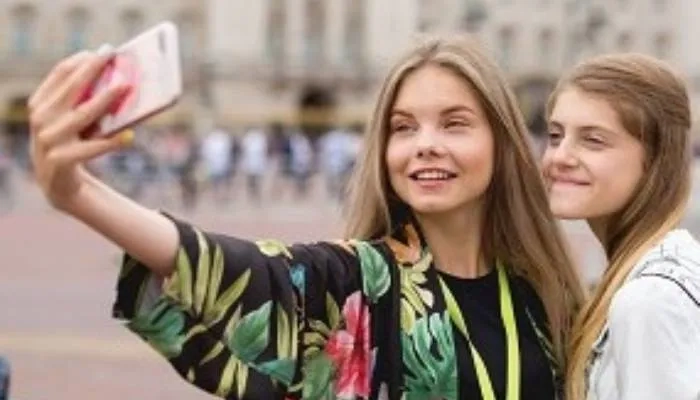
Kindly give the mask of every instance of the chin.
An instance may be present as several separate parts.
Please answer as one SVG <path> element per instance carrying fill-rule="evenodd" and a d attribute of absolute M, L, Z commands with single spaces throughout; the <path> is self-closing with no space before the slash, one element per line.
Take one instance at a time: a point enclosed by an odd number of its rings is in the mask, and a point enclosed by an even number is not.
<path fill-rule="evenodd" d="M 554 216 L 558 219 L 569 220 L 588 219 L 590 216 L 588 211 L 585 207 L 581 207 L 577 205 L 569 203 L 570 204 L 559 204 L 550 202 L 550 208 Z"/>
<path fill-rule="evenodd" d="M 439 214 L 447 212 L 454 208 L 442 203 L 436 202 L 421 202 L 419 203 L 415 203 L 410 205 L 411 209 L 416 213 L 421 214 Z"/>

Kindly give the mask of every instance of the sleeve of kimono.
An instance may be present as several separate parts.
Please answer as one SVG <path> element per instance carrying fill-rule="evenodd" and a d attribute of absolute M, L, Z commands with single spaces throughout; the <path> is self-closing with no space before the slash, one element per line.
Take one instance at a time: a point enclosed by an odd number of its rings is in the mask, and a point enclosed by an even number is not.
<path fill-rule="evenodd" d="M 129 255 L 125 255 L 119 279 L 113 313 L 115 317 L 126 321 L 128 328 L 150 344 L 157 352 L 164 356 L 181 376 L 205 391 L 226 399 L 306 398 L 320 396 L 329 390 L 334 352 L 326 352 L 334 332 L 349 325 L 343 308 L 349 298 L 356 297 L 364 304 L 363 270 L 372 268 L 374 261 L 385 265 L 380 254 L 365 242 L 318 243 L 288 247 L 276 241 L 252 242 L 201 231 L 187 224 L 176 221 L 180 239 L 174 273 L 165 280 L 156 276 Z M 377 293 L 377 276 L 373 276 L 370 293 Z"/>

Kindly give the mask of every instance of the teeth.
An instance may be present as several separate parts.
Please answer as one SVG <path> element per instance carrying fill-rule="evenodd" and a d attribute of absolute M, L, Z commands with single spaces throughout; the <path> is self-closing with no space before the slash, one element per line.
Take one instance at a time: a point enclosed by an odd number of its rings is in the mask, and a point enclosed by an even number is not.
<path fill-rule="evenodd" d="M 449 178 L 449 174 L 447 172 L 441 171 L 423 171 L 416 174 L 416 178 L 420 180 L 445 180 Z"/>

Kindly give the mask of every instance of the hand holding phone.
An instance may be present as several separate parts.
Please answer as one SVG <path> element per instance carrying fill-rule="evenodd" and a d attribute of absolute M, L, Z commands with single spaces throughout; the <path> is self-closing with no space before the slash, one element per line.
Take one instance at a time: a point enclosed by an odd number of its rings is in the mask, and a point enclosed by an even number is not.
<path fill-rule="evenodd" d="M 182 94 L 182 80 L 177 27 L 172 22 L 163 22 L 140 34 L 117 48 L 113 58 L 102 71 L 99 77 L 86 91 L 80 101 L 85 101 L 106 88 L 126 83 L 132 88 L 115 102 L 109 110 L 85 136 L 107 136 L 132 126 L 155 114 L 161 112 L 174 105 Z M 103 45 L 97 52 L 104 52 L 113 50 L 110 45 Z"/>

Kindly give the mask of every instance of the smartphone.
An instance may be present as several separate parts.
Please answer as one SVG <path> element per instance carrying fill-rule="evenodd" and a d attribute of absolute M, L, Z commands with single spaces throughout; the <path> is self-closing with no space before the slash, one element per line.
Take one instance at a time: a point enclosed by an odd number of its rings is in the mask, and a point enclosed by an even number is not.
<path fill-rule="evenodd" d="M 80 100 L 86 101 L 100 91 L 125 82 L 130 84 L 131 90 L 115 102 L 106 114 L 84 136 L 108 136 L 121 131 L 173 106 L 182 95 L 183 89 L 178 33 L 176 25 L 167 21 L 159 24 L 138 35 L 115 49 L 115 55 L 107 64 L 96 81 L 88 88 Z M 98 53 L 112 50 L 111 44 L 100 46 Z"/>

